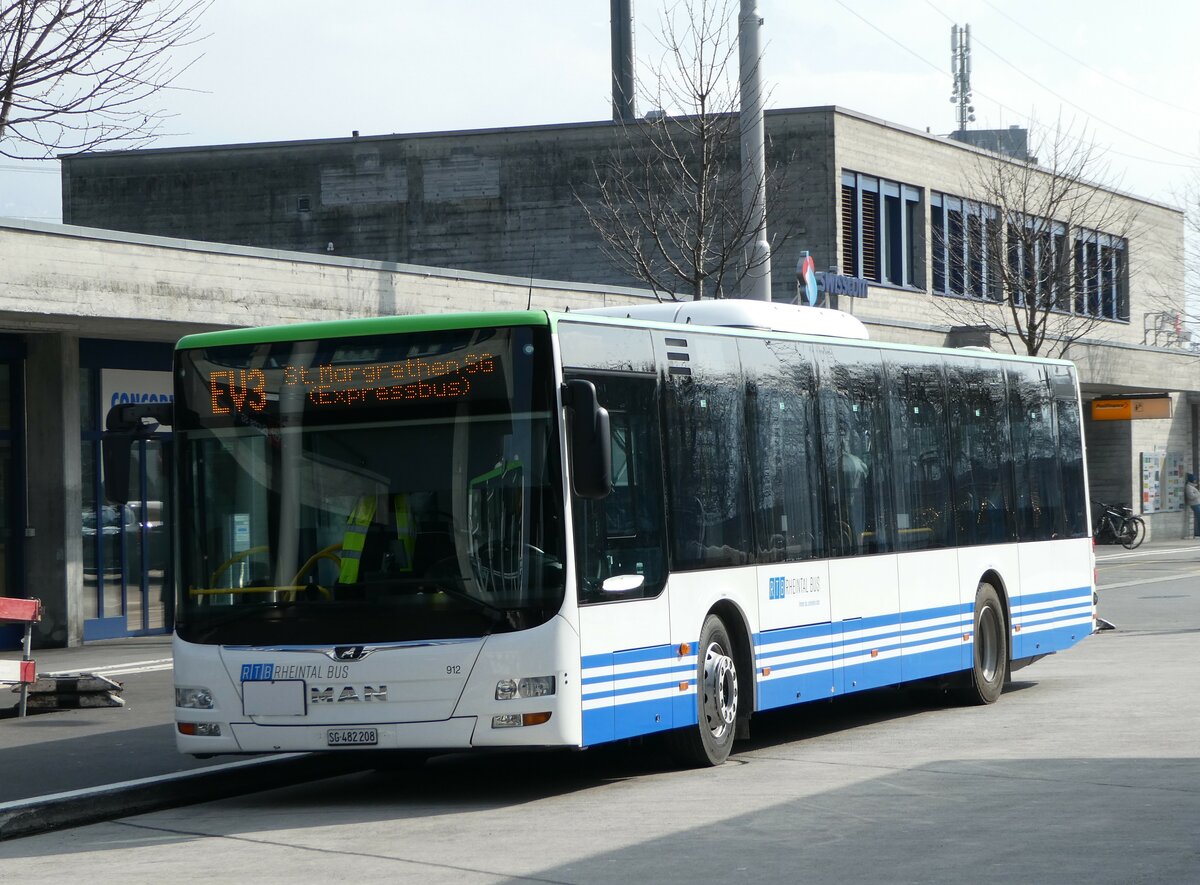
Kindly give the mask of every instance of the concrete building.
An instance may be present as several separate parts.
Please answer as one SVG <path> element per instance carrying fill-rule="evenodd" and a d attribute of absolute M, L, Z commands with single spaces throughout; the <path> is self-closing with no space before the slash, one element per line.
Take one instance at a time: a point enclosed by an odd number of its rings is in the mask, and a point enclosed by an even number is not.
<path fill-rule="evenodd" d="M 63 159 L 63 219 L 79 227 L 0 225 L 0 359 L 0 395 L 8 384 L 9 408 L 0 410 L 0 457 L 9 458 L 2 502 L 8 588 L 54 601 L 41 640 L 56 643 L 166 629 L 156 589 L 165 567 L 150 536 L 162 523 L 149 492 L 135 514 L 105 515 L 96 472 L 101 414 L 113 395 L 161 392 L 172 340 L 187 332 L 212 328 L 387 313 L 617 303 L 654 297 L 606 261 L 579 201 L 617 136 L 612 122 L 543 127 L 80 155 Z M 936 345 L 978 342 L 955 318 L 955 305 L 978 306 L 987 282 L 972 230 L 987 209 L 970 198 L 970 175 L 986 151 L 834 107 L 768 113 L 769 160 L 786 166 L 785 186 L 768 206 L 770 228 L 791 233 L 773 255 L 775 300 L 796 298 L 794 268 L 803 249 L 818 265 L 864 281 L 867 297 L 841 298 L 839 307 L 859 316 L 875 339 Z M 1128 231 L 1079 230 L 1062 247 L 1078 249 L 1092 287 L 1082 308 L 1096 320 L 1087 338 L 1072 346 L 1087 399 L 1155 393 L 1170 399 L 1169 419 L 1085 422 L 1093 498 L 1138 505 L 1156 537 L 1178 537 L 1184 532 L 1180 477 L 1197 464 L 1200 359 L 1180 346 L 1162 304 L 1182 289 L 1183 217 L 1178 209 L 1123 194 L 1111 194 L 1123 213 L 1137 221 Z M 144 487 L 155 488 L 165 437 L 143 457 Z M 951 243 L 964 250 L 961 264 L 947 259 Z"/>

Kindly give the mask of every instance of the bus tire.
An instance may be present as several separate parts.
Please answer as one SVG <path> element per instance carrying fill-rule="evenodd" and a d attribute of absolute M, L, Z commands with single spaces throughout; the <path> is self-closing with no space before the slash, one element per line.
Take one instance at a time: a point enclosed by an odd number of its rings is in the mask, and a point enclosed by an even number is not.
<path fill-rule="evenodd" d="M 698 724 L 672 732 L 672 745 L 677 756 L 685 763 L 700 767 L 721 765 L 728 757 L 736 734 L 739 698 L 739 689 L 734 647 L 727 627 L 719 616 L 710 613 L 704 621 L 697 649 L 697 702 Z"/>
<path fill-rule="evenodd" d="M 999 700 L 1007 675 L 1009 662 L 1008 647 L 1008 633 L 1004 611 L 998 592 L 991 583 L 984 581 L 978 585 L 974 608 L 973 655 L 973 667 L 967 672 L 962 694 L 965 702 L 984 706 Z"/>

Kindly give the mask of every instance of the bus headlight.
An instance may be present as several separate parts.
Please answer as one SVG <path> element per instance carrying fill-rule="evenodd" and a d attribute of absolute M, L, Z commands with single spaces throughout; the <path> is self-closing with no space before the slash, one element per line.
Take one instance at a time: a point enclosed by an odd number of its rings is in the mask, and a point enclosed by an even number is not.
<path fill-rule="evenodd" d="M 200 709 L 214 709 L 214 702 L 212 692 L 207 688 L 200 687 L 194 688 L 177 688 L 175 690 L 175 706 L 179 708 Z"/>
<path fill-rule="evenodd" d="M 515 679 L 502 679 L 497 682 L 495 695 L 496 700 L 508 700 L 522 698 L 543 697 L 555 694 L 555 676 L 526 677 Z"/>

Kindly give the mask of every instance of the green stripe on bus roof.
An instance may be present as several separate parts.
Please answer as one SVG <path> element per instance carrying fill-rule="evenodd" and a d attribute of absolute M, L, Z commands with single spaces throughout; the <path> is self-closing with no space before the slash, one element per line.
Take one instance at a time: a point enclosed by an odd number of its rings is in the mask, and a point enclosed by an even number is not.
<path fill-rule="evenodd" d="M 365 336 L 383 334 L 513 326 L 544 326 L 550 322 L 545 311 L 508 311 L 502 312 L 455 313 L 375 317 L 247 328 L 192 334 L 184 337 L 176 344 L 177 349 L 194 349 L 211 347 Z"/>

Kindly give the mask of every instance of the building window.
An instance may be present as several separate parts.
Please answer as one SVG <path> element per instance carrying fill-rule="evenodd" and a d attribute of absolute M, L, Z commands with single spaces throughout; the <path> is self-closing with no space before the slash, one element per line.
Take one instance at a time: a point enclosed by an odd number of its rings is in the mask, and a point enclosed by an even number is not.
<path fill-rule="evenodd" d="M 851 172 L 843 172 L 841 189 L 841 269 L 844 274 L 896 286 L 913 287 L 923 283 L 916 244 L 920 214 L 920 189 L 896 182 Z"/>
<path fill-rule="evenodd" d="M 1067 229 L 1063 224 L 1036 218 L 1027 218 L 1023 223 L 1012 219 L 1006 226 L 1006 250 L 1009 272 L 1009 283 L 1013 289 L 1012 296 L 1015 303 L 1024 306 L 1029 298 L 1035 299 L 1035 303 L 1046 310 L 1070 311 L 1069 293 L 1072 288 L 1071 255 L 1067 247 Z"/>
<path fill-rule="evenodd" d="M 1074 267 L 1076 283 L 1075 312 L 1107 319 L 1129 321 L 1129 311 L 1127 272 L 1127 242 L 1122 238 L 1087 229 L 1076 229 L 1075 234 Z"/>
<path fill-rule="evenodd" d="M 998 262 L 999 229 L 998 212 L 995 207 L 935 192 L 930 194 L 930 243 L 933 274 L 933 292 L 937 294 L 1000 300 L 1000 268 Z"/>

